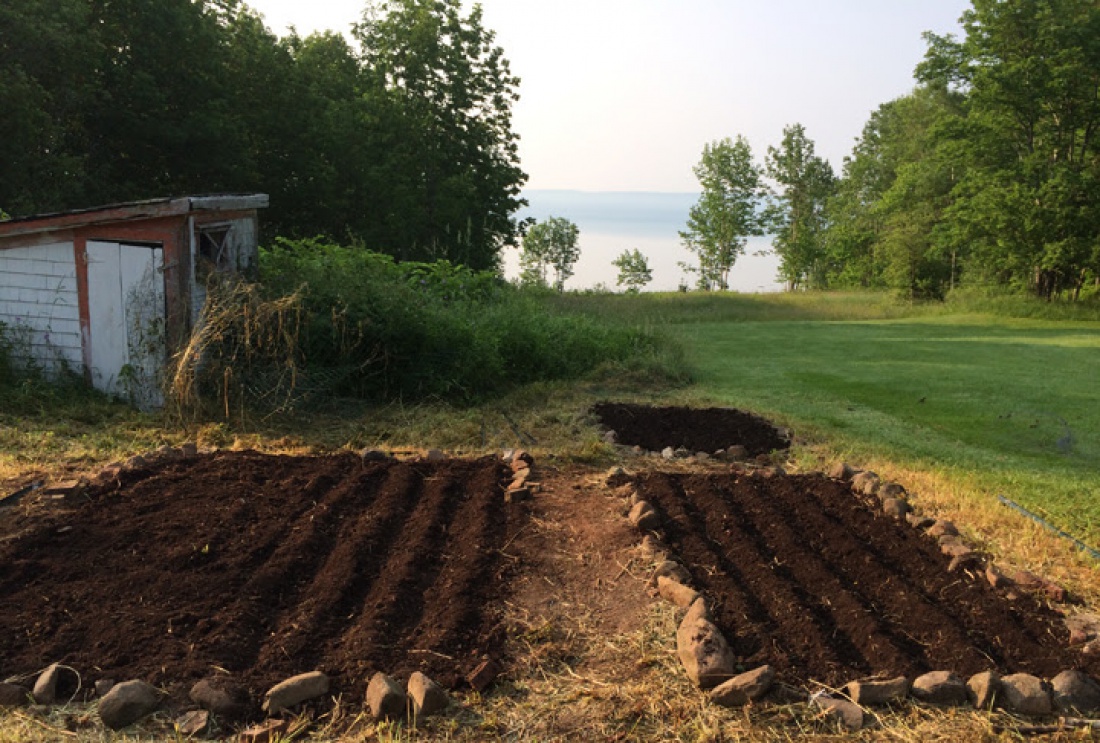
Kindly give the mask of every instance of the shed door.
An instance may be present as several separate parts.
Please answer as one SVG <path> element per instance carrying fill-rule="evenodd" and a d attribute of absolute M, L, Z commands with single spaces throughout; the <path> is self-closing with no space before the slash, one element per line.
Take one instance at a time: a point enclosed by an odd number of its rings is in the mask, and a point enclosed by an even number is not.
<path fill-rule="evenodd" d="M 159 375 L 166 358 L 165 335 L 165 304 L 163 274 L 163 248 L 156 246 L 89 241 L 87 245 L 89 326 L 92 384 L 98 389 L 127 399 L 140 408 L 158 407 L 163 402 L 159 387 Z"/>

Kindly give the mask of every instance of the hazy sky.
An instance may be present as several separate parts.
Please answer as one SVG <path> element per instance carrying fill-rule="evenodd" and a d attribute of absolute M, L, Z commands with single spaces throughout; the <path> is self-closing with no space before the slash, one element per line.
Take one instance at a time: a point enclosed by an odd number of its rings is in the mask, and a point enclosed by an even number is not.
<path fill-rule="evenodd" d="M 778 145 L 784 125 L 799 122 L 838 171 L 873 108 L 912 89 L 912 71 L 925 52 L 921 32 L 958 32 L 958 18 L 970 3 L 964 0 L 483 0 L 484 26 L 495 31 L 514 72 L 521 77 L 521 100 L 514 110 L 514 129 L 520 136 L 520 155 L 532 189 L 695 191 L 698 187 L 691 170 L 707 141 L 744 134 L 761 160 L 768 145 Z M 293 24 L 302 35 L 321 29 L 347 31 L 363 10 L 362 0 L 246 0 L 280 36 Z"/>

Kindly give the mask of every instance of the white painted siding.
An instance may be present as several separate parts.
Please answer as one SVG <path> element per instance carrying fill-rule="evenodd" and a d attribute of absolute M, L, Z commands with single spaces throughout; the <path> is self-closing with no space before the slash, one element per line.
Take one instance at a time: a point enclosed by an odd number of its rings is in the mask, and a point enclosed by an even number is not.
<path fill-rule="evenodd" d="M 16 360 L 35 363 L 50 371 L 56 371 L 64 365 L 79 373 L 83 366 L 75 261 L 72 242 L 0 250 L 0 319 L 14 343 Z"/>

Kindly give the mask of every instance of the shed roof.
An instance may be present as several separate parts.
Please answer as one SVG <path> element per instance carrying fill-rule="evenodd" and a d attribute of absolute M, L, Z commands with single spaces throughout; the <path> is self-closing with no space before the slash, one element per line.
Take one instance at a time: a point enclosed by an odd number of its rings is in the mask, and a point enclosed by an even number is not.
<path fill-rule="evenodd" d="M 70 229 L 111 222 L 123 222 L 188 214 L 194 212 L 225 211 L 235 211 L 265 208 L 269 203 L 269 195 L 261 193 L 247 194 L 223 194 L 159 198 L 45 214 L 20 217 L 0 222 L 0 239 L 9 236 L 30 234 L 61 229 Z"/>

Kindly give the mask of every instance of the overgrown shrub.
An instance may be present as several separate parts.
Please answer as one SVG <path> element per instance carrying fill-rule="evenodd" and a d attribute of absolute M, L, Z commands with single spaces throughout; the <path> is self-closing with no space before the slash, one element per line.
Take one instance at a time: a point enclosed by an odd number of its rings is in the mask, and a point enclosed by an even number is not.
<path fill-rule="evenodd" d="M 211 301 L 187 356 L 177 360 L 176 401 L 194 398 L 203 384 L 218 395 L 228 414 L 239 405 L 294 402 L 311 393 L 373 400 L 442 398 L 461 404 L 529 381 L 575 378 L 607 364 L 651 368 L 661 356 L 661 343 L 650 333 L 623 324 L 561 309 L 541 294 L 513 286 L 492 272 L 478 272 L 443 261 L 432 263 L 397 263 L 387 255 L 310 240 L 280 240 L 273 247 L 261 250 L 262 297 L 255 288 L 212 288 Z"/>

